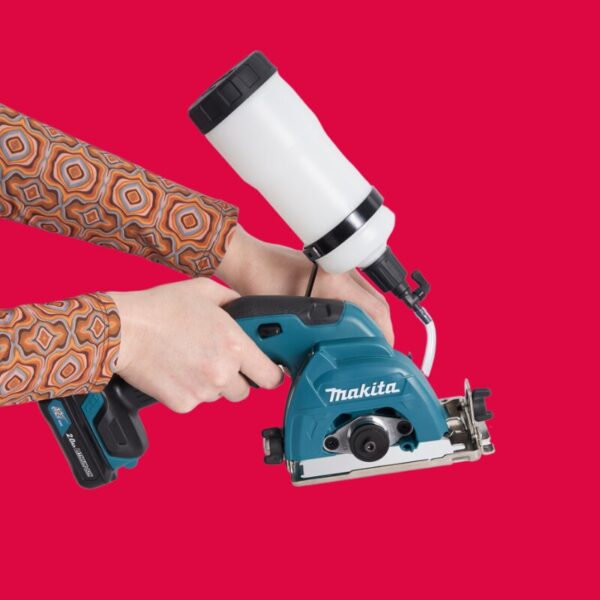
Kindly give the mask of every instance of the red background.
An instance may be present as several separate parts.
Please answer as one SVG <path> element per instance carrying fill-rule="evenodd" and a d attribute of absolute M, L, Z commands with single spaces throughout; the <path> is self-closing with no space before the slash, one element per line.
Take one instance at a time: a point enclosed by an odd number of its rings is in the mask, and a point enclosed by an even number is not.
<path fill-rule="evenodd" d="M 593 596 L 596 592 L 597 500 L 597 320 L 594 314 L 598 246 L 592 202 L 598 202 L 598 38 L 596 17 L 580 3 L 450 3 L 324 2 L 180 3 L 173 0 L 156 9 L 154 3 L 47 3 L 2 9 L 0 102 L 182 183 L 240 205 L 242 223 L 255 235 L 298 247 L 298 241 L 262 199 L 230 170 L 189 121 L 186 109 L 211 82 L 253 49 L 261 48 L 317 114 L 335 142 L 383 194 L 399 220 L 391 243 L 408 268 L 420 268 L 434 285 L 427 307 L 436 319 L 441 344 L 431 380 L 440 396 L 461 393 L 463 377 L 493 389 L 491 431 L 498 453 L 477 463 L 302 489 L 292 488 L 284 468 L 263 467 L 260 429 L 281 424 L 285 394 L 256 391 L 240 406 L 221 401 L 182 417 L 155 406 L 144 417 L 152 446 L 136 471 L 122 472 L 117 483 L 91 493 L 78 489 L 36 406 L 1 410 L 2 502 L 0 528 L 0 596 L 10 598 L 65 596 L 73 586 L 88 597 L 248 597 L 260 594 L 288 597 L 433 596 Z M 7 222 L 0 222 L 1 306 L 57 299 L 89 291 L 143 288 L 181 278 L 163 267 Z M 398 349 L 421 355 L 423 331 L 403 307 L 392 300 Z"/>

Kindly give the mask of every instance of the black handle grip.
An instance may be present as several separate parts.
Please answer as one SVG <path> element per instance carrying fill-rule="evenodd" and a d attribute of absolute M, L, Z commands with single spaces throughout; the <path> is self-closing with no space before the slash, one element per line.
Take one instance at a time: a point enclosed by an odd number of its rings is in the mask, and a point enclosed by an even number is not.
<path fill-rule="evenodd" d="M 139 414 L 139 410 L 157 401 L 130 385 L 119 377 L 115 376 L 104 391 L 106 401 L 94 420 L 94 424 L 109 454 L 121 458 L 137 458 L 144 453 L 148 445 L 146 434 Z"/>

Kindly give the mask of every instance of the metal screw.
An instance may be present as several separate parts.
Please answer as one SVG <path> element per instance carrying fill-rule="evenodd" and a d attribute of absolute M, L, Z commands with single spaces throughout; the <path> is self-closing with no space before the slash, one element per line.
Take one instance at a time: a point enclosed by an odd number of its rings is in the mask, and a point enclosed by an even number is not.
<path fill-rule="evenodd" d="M 333 436 L 328 436 L 325 440 L 324 444 L 326 449 L 331 450 L 336 450 L 339 446 L 340 442 L 337 438 Z"/>

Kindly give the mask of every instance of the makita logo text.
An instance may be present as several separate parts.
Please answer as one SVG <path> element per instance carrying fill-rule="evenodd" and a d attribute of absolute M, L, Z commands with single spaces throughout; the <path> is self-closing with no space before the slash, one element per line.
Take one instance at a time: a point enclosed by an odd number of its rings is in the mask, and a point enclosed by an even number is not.
<path fill-rule="evenodd" d="M 325 390 L 329 395 L 329 401 L 330 403 L 348 400 L 358 399 L 395 394 L 401 392 L 396 382 L 388 383 L 381 381 L 377 383 L 367 384 L 363 384 L 359 387 L 345 389 L 337 388 L 326 388 Z"/>

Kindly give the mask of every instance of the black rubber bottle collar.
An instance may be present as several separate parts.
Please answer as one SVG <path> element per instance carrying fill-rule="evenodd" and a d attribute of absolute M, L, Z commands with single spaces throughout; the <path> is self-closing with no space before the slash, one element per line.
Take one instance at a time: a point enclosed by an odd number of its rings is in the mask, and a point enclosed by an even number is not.
<path fill-rule="evenodd" d="M 313 262 L 324 256 L 334 250 L 348 239 L 364 226 L 367 221 L 372 217 L 383 204 L 383 198 L 375 188 L 372 188 L 369 194 L 354 211 L 349 214 L 337 225 L 318 240 L 304 247 L 303 252 Z"/>
<path fill-rule="evenodd" d="M 190 117 L 203 134 L 208 133 L 226 118 L 264 84 L 278 69 L 259 51 L 255 51 L 234 67 L 226 74 L 217 81 L 203 94 L 189 110 Z"/>

